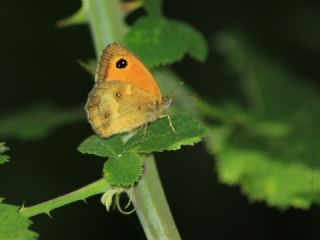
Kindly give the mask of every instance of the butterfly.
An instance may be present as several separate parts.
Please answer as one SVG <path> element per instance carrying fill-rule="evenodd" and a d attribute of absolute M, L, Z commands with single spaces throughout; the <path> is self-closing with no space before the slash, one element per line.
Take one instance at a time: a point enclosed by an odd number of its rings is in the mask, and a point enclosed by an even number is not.
<path fill-rule="evenodd" d="M 106 46 L 102 53 L 96 73 L 94 86 L 89 95 L 86 105 L 86 110 L 88 119 L 94 130 L 101 137 L 107 138 L 115 134 L 131 131 L 141 126 L 145 126 L 145 130 L 148 123 L 155 121 L 162 116 L 163 111 L 171 105 L 172 97 L 162 97 L 159 86 L 148 69 L 136 56 L 123 46 L 117 43 L 113 43 Z M 167 116 L 172 130 L 175 132 L 169 116 Z"/>

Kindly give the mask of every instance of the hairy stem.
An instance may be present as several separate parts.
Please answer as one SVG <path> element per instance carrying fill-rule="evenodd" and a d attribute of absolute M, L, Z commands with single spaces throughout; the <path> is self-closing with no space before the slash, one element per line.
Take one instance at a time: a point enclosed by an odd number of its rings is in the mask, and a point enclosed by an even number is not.
<path fill-rule="evenodd" d="M 120 5 L 120 0 L 83 0 L 83 4 L 85 4 L 86 9 L 86 13 L 92 34 L 93 40 L 95 47 L 96 51 L 96 55 L 99 56 L 102 50 L 107 44 L 115 41 L 119 42 L 122 40 L 123 36 L 127 29 L 123 20 L 124 16 L 121 10 Z"/>
<path fill-rule="evenodd" d="M 110 188 L 110 185 L 107 183 L 105 179 L 101 179 L 92 183 L 77 190 L 67 194 L 47 201 L 33 206 L 27 207 L 22 207 L 20 210 L 21 215 L 22 215 L 26 217 L 31 217 L 40 214 L 44 213 L 49 215 L 52 210 L 57 208 L 71 203 L 76 201 L 83 200 L 94 195 L 102 193 L 106 191 Z"/>
<path fill-rule="evenodd" d="M 137 213 L 143 228 L 148 239 L 171 239 L 169 240 L 181 239 L 173 218 L 170 211 L 160 180 L 155 162 L 152 156 L 145 159 L 144 172 L 143 176 L 135 188 L 133 199 L 133 202 L 136 208 Z"/>
<path fill-rule="evenodd" d="M 147 158 L 145 164 L 145 171 L 135 190 L 134 203 L 139 218 L 145 233 L 148 239 L 180 239 L 179 233 L 176 227 L 163 191 L 161 183 L 154 160 Z M 103 48 L 106 44 L 114 41 L 121 42 L 126 29 L 123 18 L 123 14 L 120 13 L 120 0 L 87 0 L 87 14 L 96 50 L 98 56 Z"/>

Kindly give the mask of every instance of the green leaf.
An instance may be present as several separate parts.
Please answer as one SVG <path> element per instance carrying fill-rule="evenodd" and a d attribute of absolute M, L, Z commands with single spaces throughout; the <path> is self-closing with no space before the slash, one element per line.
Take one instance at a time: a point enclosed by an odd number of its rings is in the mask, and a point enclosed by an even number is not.
<path fill-rule="evenodd" d="M 86 139 L 79 145 L 78 150 L 80 152 L 84 154 L 91 154 L 102 157 L 112 157 L 116 158 L 118 155 L 122 153 L 123 145 L 124 145 L 119 135 L 113 136 L 107 139 L 100 138 L 100 137 L 96 135 L 92 135 Z"/>
<path fill-rule="evenodd" d="M 78 9 L 75 13 L 68 17 L 64 19 L 59 20 L 56 24 L 59 28 L 67 27 L 76 25 L 83 24 L 87 23 L 86 10 L 85 1 L 82 1 L 82 4 L 79 10 Z"/>
<path fill-rule="evenodd" d="M 22 109 L 8 113 L 4 115 L 0 116 L 0 137 L 23 139 L 21 140 L 31 140 L 44 138 L 46 136 L 51 132 L 56 129 L 64 125 L 72 123 L 76 121 L 83 120 L 85 117 L 85 113 L 83 107 L 79 107 L 72 109 L 61 109 L 52 105 L 47 104 L 37 105 L 26 107 Z"/>
<path fill-rule="evenodd" d="M 3 240 L 29 240 L 36 239 L 38 235 L 38 234 L 28 229 L 32 222 L 28 219 L 20 215 L 18 211 L 18 207 L 16 206 L 0 203 L 0 239 Z"/>
<path fill-rule="evenodd" d="M 2 164 L 9 161 L 10 157 L 6 155 L 3 155 L 4 152 L 10 149 L 4 145 L 6 144 L 4 142 L 0 142 L 0 164 Z"/>
<path fill-rule="evenodd" d="M 10 157 L 6 155 L 0 155 L 0 164 L 2 164 L 9 161 Z"/>
<path fill-rule="evenodd" d="M 112 185 L 127 187 L 133 186 L 135 182 L 137 182 L 142 173 L 142 169 L 143 161 L 138 154 L 130 152 L 125 152 L 117 157 L 110 158 L 105 164 L 103 170 L 104 176 L 108 182 Z"/>
<path fill-rule="evenodd" d="M 88 59 L 84 61 L 82 60 L 78 60 L 79 65 L 87 72 L 92 76 L 94 76 L 96 72 L 97 65 L 97 61 L 94 59 Z"/>
<path fill-rule="evenodd" d="M 319 94 L 303 80 L 299 79 L 280 63 L 267 57 L 255 48 L 253 44 L 241 35 L 228 33 L 219 37 L 219 50 L 225 55 L 228 67 L 238 77 L 248 104 L 248 119 L 237 126 L 224 126 L 220 131 L 212 130 L 206 143 L 211 152 L 216 155 L 219 177 L 222 182 L 234 185 L 238 184 L 250 199 L 264 201 L 269 205 L 284 208 L 289 207 L 308 208 L 314 203 L 320 203 L 320 189 L 318 184 L 320 171 L 320 160 L 318 152 L 320 148 L 320 101 Z"/>
<path fill-rule="evenodd" d="M 6 151 L 10 149 L 4 145 L 6 144 L 4 142 L 0 142 L 0 154 L 4 153 Z"/>
<path fill-rule="evenodd" d="M 153 67 L 166 64 L 169 64 L 182 59 L 186 51 L 186 48 L 184 44 L 181 44 L 181 40 L 179 35 L 172 29 L 169 21 L 163 18 L 142 17 L 135 23 L 125 37 L 125 42 L 126 46 L 138 56 L 139 56 L 144 63 L 149 67 Z"/>
<path fill-rule="evenodd" d="M 162 15 L 161 10 L 162 4 L 162 0 L 142 0 L 144 4 L 144 7 L 150 16 L 153 16 L 158 17 Z"/>
<path fill-rule="evenodd" d="M 125 43 L 128 48 L 141 58 L 141 59 L 149 68 L 161 65 L 169 64 L 181 60 L 185 54 L 189 53 L 193 57 L 199 60 L 204 60 L 207 53 L 207 46 L 205 41 L 201 34 L 190 26 L 179 21 L 170 20 L 165 18 L 147 17 L 142 17 L 135 23 L 125 37 Z"/>
<path fill-rule="evenodd" d="M 139 153 L 143 153 L 160 152 L 166 150 L 176 150 L 180 149 L 182 145 L 193 145 L 201 140 L 207 130 L 205 126 L 199 121 L 195 119 L 186 113 L 182 113 L 171 116 L 171 122 L 176 132 L 175 134 L 170 126 L 169 121 L 167 117 L 160 119 L 155 122 L 150 124 L 147 129 L 146 135 L 144 137 L 144 132 L 143 130 L 138 133 L 127 141 L 125 145 L 126 150 L 134 151 Z"/>
<path fill-rule="evenodd" d="M 38 235 L 34 232 L 28 229 L 32 222 L 27 218 L 23 217 L 18 211 L 19 207 L 13 205 L 5 204 L 3 202 L 3 198 L 0 197 L 0 240 L 29 240 L 36 239 Z M 9 160 L 9 157 L 5 155 L 1 155 L 6 151 L 10 149 L 2 142 L 0 142 L 0 164 L 1 164 Z"/>
<path fill-rule="evenodd" d="M 173 26 L 175 31 L 180 35 L 186 45 L 187 51 L 190 56 L 199 61 L 205 61 L 206 58 L 208 53 L 208 45 L 205 39 L 201 33 L 196 29 L 188 24 L 185 23 L 180 21 L 171 21 L 171 25 Z"/>
<path fill-rule="evenodd" d="M 133 186 L 135 182 L 137 182 L 142 172 L 143 159 L 138 155 L 141 154 L 159 152 L 166 150 L 175 150 L 180 149 L 182 145 L 193 145 L 201 140 L 206 131 L 206 127 L 201 122 L 191 117 L 189 114 L 183 113 L 172 116 L 172 123 L 176 131 L 176 135 L 170 127 L 169 122 L 167 117 L 160 119 L 155 122 L 150 124 L 144 138 L 144 129 L 133 136 L 124 144 L 121 138 L 124 135 L 116 135 L 106 139 L 101 138 L 96 135 L 92 135 L 82 142 L 78 148 L 81 153 L 93 154 L 102 157 L 109 157 L 104 166 L 104 175 L 106 179 L 110 184 L 118 186 L 127 187 Z"/>
<path fill-rule="evenodd" d="M 259 201 L 264 200 L 268 205 L 283 208 L 290 206 L 301 208 L 309 208 L 312 202 L 320 203 L 320 187 L 318 183 L 320 179 L 320 170 L 312 168 L 302 164 L 296 163 L 289 164 L 279 158 L 271 157 L 263 151 L 259 151 L 248 149 L 244 149 L 228 146 L 224 150 L 219 152 L 217 164 L 220 180 L 227 184 L 233 185 L 241 183 L 242 192 L 248 194 L 251 200 Z"/>

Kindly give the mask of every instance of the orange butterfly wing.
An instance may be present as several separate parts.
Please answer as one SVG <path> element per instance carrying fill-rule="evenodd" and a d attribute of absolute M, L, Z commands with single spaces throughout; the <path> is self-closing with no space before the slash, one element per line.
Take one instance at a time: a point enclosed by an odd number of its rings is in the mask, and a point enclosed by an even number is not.
<path fill-rule="evenodd" d="M 107 46 L 104 50 L 101 56 L 96 76 L 96 82 L 114 81 L 113 80 L 126 82 L 144 90 L 152 95 L 158 103 L 162 103 L 162 98 L 160 90 L 158 85 L 149 71 L 142 62 L 127 49 L 121 45 L 117 43 L 112 43 Z"/>

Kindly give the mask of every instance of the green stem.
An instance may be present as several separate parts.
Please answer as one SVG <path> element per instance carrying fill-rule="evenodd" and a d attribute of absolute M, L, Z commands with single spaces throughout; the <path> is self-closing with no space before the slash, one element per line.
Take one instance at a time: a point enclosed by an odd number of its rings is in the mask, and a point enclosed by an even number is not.
<path fill-rule="evenodd" d="M 33 206 L 27 207 L 22 207 L 20 210 L 21 215 L 22 215 L 29 218 L 30 217 L 43 213 L 50 215 L 50 211 L 57 208 L 71 203 L 76 201 L 83 200 L 91 196 L 102 193 L 106 191 L 110 188 L 110 186 L 106 181 L 105 179 L 100 179 L 88 185 L 70 193 L 50 200 Z"/>
<path fill-rule="evenodd" d="M 168 239 L 172 240 L 181 239 L 173 218 L 170 211 L 160 180 L 155 162 L 152 156 L 145 159 L 144 169 L 144 173 L 141 179 L 135 189 L 133 198 L 133 202 L 136 208 L 136 211 L 143 228 L 148 239 Z"/>
<path fill-rule="evenodd" d="M 145 163 L 145 171 L 135 190 L 134 203 L 142 226 L 148 239 L 180 239 L 180 237 L 172 216 L 162 188 L 161 182 L 153 159 L 148 159 Z M 97 54 L 97 57 L 106 44 L 114 41 L 121 42 L 126 30 L 123 19 L 123 14 L 120 13 L 120 0 L 85 0 L 87 5 L 87 14 Z"/>
<path fill-rule="evenodd" d="M 83 4 L 85 4 L 86 12 L 88 20 L 92 34 L 95 47 L 96 51 L 96 56 L 100 56 L 100 53 L 107 44 L 115 41 L 118 42 L 122 40 L 123 36 L 127 29 L 123 20 L 124 16 L 119 4 L 120 0 L 83 0 Z"/>

